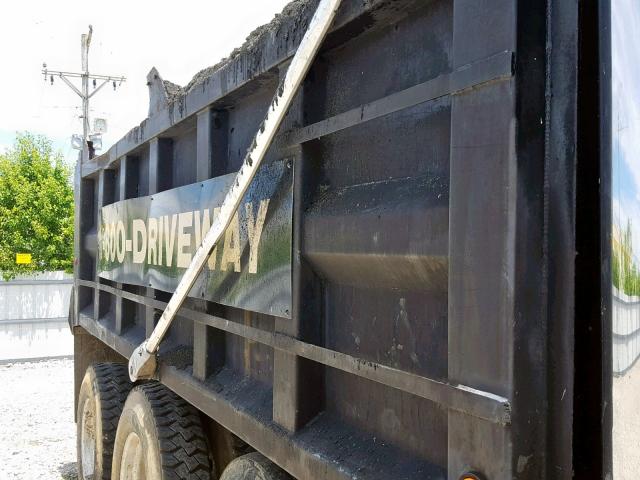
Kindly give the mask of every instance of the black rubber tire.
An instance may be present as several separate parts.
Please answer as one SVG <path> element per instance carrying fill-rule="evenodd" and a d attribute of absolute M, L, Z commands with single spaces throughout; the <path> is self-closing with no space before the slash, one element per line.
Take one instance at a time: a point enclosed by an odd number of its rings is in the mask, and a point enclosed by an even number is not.
<path fill-rule="evenodd" d="M 234 459 L 226 468 L 220 478 L 220 480 L 293 480 L 287 473 L 261 454 L 257 452 L 253 452 Z"/>
<path fill-rule="evenodd" d="M 110 480 L 113 448 L 119 418 L 127 396 L 132 386 L 127 371 L 127 365 L 114 363 L 100 363 L 90 365 L 87 369 L 79 391 L 77 417 L 77 441 L 78 479 Z M 93 460 L 83 459 L 82 436 L 82 429 L 86 424 L 94 437 L 86 437 L 93 446 Z M 84 463 L 93 464 L 93 473 L 83 471 Z M 91 451 L 85 449 L 85 453 Z"/>
<path fill-rule="evenodd" d="M 112 467 L 112 479 L 120 479 L 125 445 L 130 436 L 140 445 L 142 462 L 147 479 L 160 480 L 210 480 L 213 470 L 206 439 L 198 411 L 170 390 L 155 381 L 135 387 L 130 393 L 125 403 L 120 419 L 116 436 Z"/>

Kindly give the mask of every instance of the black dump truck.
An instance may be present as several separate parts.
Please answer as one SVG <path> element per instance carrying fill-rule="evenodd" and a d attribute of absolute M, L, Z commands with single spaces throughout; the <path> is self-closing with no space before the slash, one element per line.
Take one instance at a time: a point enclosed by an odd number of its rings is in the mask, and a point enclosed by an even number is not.
<path fill-rule="evenodd" d="M 632 479 L 640 472 L 640 271 L 633 247 L 640 218 L 640 165 L 635 144 L 640 107 L 638 53 L 640 6 L 635 1 L 497 0 L 297 0 L 220 64 L 202 71 L 184 88 L 163 80 L 155 68 L 149 73 L 150 116 L 99 157 L 88 141 L 76 169 L 75 279 L 70 321 L 75 341 L 75 389 L 80 479 L 224 479 L 387 480 Z"/>

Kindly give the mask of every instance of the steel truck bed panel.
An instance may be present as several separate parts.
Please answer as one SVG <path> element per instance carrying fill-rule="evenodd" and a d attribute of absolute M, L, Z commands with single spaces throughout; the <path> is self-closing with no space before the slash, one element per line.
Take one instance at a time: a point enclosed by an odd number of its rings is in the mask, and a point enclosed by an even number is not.
<path fill-rule="evenodd" d="M 491 479 L 544 478 L 546 438 L 546 394 L 522 396 L 522 391 L 546 391 L 545 324 L 535 300 L 542 297 L 543 252 L 543 221 L 535 221 L 536 232 L 526 230 L 544 211 L 544 179 L 540 176 L 545 148 L 545 80 L 544 57 L 546 8 L 512 0 L 345 0 L 332 30 L 270 150 L 266 163 L 286 162 L 292 170 L 291 235 L 273 251 L 290 255 L 290 288 L 275 290 L 267 278 L 249 293 L 266 302 L 276 295 L 288 296 L 292 309 L 277 316 L 243 307 L 240 299 L 216 304 L 207 292 L 186 301 L 160 350 L 160 381 L 298 478 L 393 478 L 397 479 L 456 478 L 467 470 L 479 470 Z M 259 30 L 226 61 L 197 75 L 189 86 L 152 98 L 149 118 L 101 156 L 82 162 L 77 174 L 77 283 L 75 323 L 126 357 L 149 335 L 172 292 L 154 281 L 128 283 L 100 272 L 102 207 L 168 192 L 177 196 L 213 178 L 237 172 L 318 2 L 296 1 L 270 25 Z M 217 251 L 232 269 L 224 288 L 236 289 L 235 278 L 250 260 L 249 247 L 233 257 Z M 150 92 L 165 87 L 155 68 L 149 76 Z M 238 233 L 243 239 L 254 227 L 240 216 Z M 255 221 L 258 203 L 253 203 L 250 218 Z M 531 435 L 514 436 L 523 429 L 533 429 Z M 181 275 L 175 264 L 169 275 Z M 213 266 L 202 275 L 215 275 Z"/>

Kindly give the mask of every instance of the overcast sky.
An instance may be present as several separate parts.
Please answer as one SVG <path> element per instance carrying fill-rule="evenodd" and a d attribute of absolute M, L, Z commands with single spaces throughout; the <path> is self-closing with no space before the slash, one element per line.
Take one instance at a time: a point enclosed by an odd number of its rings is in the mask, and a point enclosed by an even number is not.
<path fill-rule="evenodd" d="M 155 65 L 164 79 L 184 86 L 199 69 L 216 63 L 241 44 L 254 28 L 269 21 L 287 4 L 289 0 L 210 0 L 205 2 L 192 0 L 168 1 L 114 0 L 103 2 L 80 0 L 45 1 L 22 0 L 4 3 L 0 24 L 0 56 L 2 63 L 0 82 L 0 152 L 13 144 L 16 131 L 30 131 L 47 135 L 69 160 L 76 157 L 69 145 L 70 134 L 81 132 L 80 99 L 59 79 L 51 86 L 40 73 L 44 62 L 53 70 L 80 71 L 80 35 L 87 32 L 89 23 L 94 26 L 89 65 L 91 73 L 127 76 L 127 82 L 115 91 L 107 85 L 92 99 L 91 117 L 107 118 L 109 131 L 105 137 L 106 148 L 146 117 L 148 106 L 146 74 Z"/>

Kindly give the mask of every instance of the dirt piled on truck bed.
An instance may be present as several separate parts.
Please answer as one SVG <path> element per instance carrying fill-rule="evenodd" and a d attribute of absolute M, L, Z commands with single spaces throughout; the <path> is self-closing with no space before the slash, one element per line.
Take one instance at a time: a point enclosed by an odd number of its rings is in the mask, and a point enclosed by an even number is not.
<path fill-rule="evenodd" d="M 261 26 L 252 31 L 246 39 L 242 46 L 233 50 L 229 55 L 221 60 L 217 63 L 198 72 L 185 87 L 181 87 L 171 82 L 165 81 L 165 86 L 169 102 L 174 102 L 178 99 L 203 83 L 217 71 L 223 68 L 239 56 L 245 53 L 250 53 L 254 51 L 264 37 L 278 31 L 284 23 L 291 19 L 303 16 L 306 9 L 317 6 L 317 0 L 295 0 L 284 7 L 281 13 L 275 15 L 274 19 L 270 23 Z"/>

